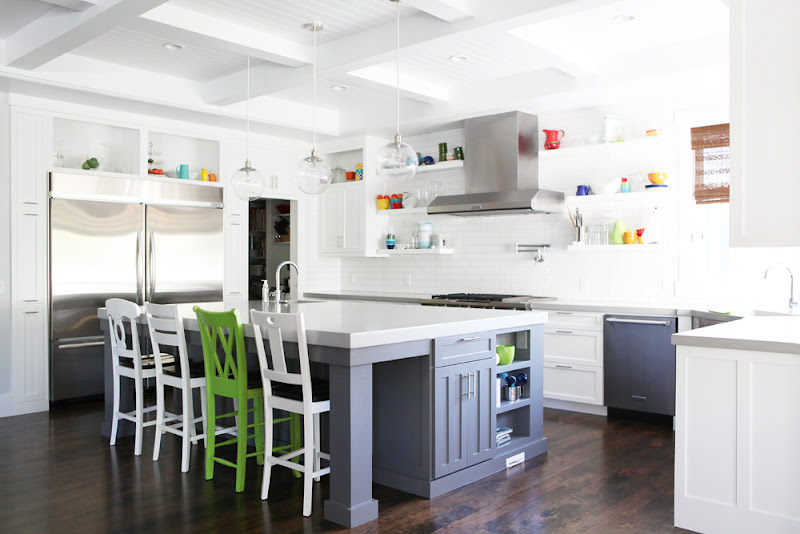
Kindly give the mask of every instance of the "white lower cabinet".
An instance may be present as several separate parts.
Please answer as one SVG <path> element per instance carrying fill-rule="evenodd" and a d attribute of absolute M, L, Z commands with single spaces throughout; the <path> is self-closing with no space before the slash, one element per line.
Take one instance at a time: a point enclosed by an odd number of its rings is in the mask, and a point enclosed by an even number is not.
<path fill-rule="evenodd" d="M 39 305 L 34 307 L 28 306 L 18 306 L 14 311 L 12 328 L 13 332 L 12 351 L 13 355 L 12 364 L 12 373 L 14 385 L 14 400 L 17 404 L 38 401 L 46 403 L 48 399 L 47 392 L 48 377 L 47 368 L 48 351 L 46 346 L 47 334 L 45 315 L 43 306 Z M 22 409 L 17 413 L 24 413 L 28 411 L 38 411 L 47 407 L 37 407 L 30 410 Z"/>
<path fill-rule="evenodd" d="M 248 276 L 247 270 L 248 266 L 247 233 L 247 220 L 228 219 L 224 224 L 224 268 L 223 291 L 225 297 L 239 297 L 246 298 L 248 294 L 247 280 Z"/>
<path fill-rule="evenodd" d="M 600 406 L 604 405 L 603 346 L 603 313 L 592 312 L 549 311 L 548 321 L 544 329 L 544 398 Z"/>
<path fill-rule="evenodd" d="M 571 364 L 565 364 L 545 361 L 543 374 L 544 384 L 544 397 L 547 398 L 596 405 L 603 405 L 603 367 Z"/>

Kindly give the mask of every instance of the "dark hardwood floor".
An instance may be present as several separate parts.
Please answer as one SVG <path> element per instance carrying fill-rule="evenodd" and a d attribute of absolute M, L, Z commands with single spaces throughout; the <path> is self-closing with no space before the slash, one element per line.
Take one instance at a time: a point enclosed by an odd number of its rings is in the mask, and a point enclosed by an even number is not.
<path fill-rule="evenodd" d="M 235 494 L 233 470 L 218 466 L 213 481 L 204 481 L 202 447 L 193 447 L 190 473 L 180 473 L 180 438 L 164 435 L 160 461 L 152 462 L 153 429 L 146 429 L 143 456 L 133 457 L 133 438 L 123 438 L 112 448 L 99 432 L 104 413 L 101 401 L 59 408 L 47 413 L 0 419 L 0 532 L 252 532 L 289 533 L 341 532 L 348 530 L 323 520 L 322 503 L 329 493 L 326 479 L 315 485 L 312 517 L 301 516 L 302 485 L 287 469 L 274 468 L 270 501 L 260 501 L 261 467 L 249 463 L 245 493 Z M 545 410 L 545 431 L 550 447 L 548 454 L 429 501 L 376 484 L 373 495 L 380 501 L 380 519 L 351 530 L 355 533 L 531 533 L 535 532 L 650 533 L 681 531 L 673 528 L 673 434 L 671 427 L 646 422 Z"/>

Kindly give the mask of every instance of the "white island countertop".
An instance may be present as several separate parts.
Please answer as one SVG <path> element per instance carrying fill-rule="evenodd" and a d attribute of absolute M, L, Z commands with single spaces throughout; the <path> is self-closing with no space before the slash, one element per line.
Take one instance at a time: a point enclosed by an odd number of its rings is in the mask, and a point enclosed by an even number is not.
<path fill-rule="evenodd" d="M 354 349 L 428 339 L 471 334 L 488 331 L 518 328 L 546 323 L 548 314 L 542 312 L 420 306 L 412 304 L 348 301 L 324 301 L 310 302 L 300 301 L 281 305 L 280 312 L 303 312 L 309 344 Z M 234 308 L 238 309 L 247 335 L 251 335 L 249 309 L 267 310 L 268 306 L 260 301 L 251 301 L 227 299 L 223 301 L 196 303 L 202 308 L 209 311 L 227 311 Z M 196 317 L 192 309 L 195 304 L 188 303 L 179 305 L 187 330 L 198 330 Z M 98 314 L 101 320 L 106 318 L 105 309 L 100 307 Z M 269 311 L 273 310 L 274 304 L 270 303 Z"/>
<path fill-rule="evenodd" d="M 795 354 L 800 354 L 800 317 L 747 317 L 737 321 L 719 324 L 672 335 L 672 344 L 677 345 L 768 352 Z"/>

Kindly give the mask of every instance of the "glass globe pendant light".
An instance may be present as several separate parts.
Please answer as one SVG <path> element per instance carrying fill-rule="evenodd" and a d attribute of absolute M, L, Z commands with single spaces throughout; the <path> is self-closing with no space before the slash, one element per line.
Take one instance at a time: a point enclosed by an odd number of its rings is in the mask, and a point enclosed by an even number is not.
<path fill-rule="evenodd" d="M 242 200 L 251 201 L 260 198 L 264 191 L 266 183 L 265 179 L 256 169 L 252 167 L 249 158 L 249 111 L 250 89 L 250 59 L 248 56 L 247 65 L 247 89 L 246 112 L 246 158 L 245 165 L 234 173 L 231 179 L 231 183 L 232 189 L 235 195 Z"/>
<path fill-rule="evenodd" d="M 396 24 L 397 29 L 396 34 L 397 42 L 396 61 L 397 65 L 396 84 L 396 118 L 397 128 L 394 140 L 379 150 L 377 162 L 377 174 L 391 183 L 403 183 L 412 179 L 416 174 L 418 167 L 418 158 L 415 150 L 409 145 L 402 142 L 400 132 L 400 27 L 399 0 L 389 0 L 397 3 Z"/>
<path fill-rule="evenodd" d="M 327 162 L 322 158 L 317 156 L 316 143 L 316 40 L 316 33 L 323 30 L 323 26 L 320 22 L 306 23 L 304 27 L 313 33 L 314 37 L 313 42 L 313 96 L 312 119 L 312 148 L 310 156 L 300 161 L 296 169 L 296 176 L 299 189 L 305 193 L 313 195 L 322 193 L 327 186 L 332 180 L 332 172 Z"/>

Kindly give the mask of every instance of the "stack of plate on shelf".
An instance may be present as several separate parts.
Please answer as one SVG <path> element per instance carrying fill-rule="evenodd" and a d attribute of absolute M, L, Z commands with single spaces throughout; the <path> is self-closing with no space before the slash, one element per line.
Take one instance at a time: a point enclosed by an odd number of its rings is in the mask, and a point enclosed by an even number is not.
<path fill-rule="evenodd" d="M 507 427 L 497 427 L 496 432 L 496 443 L 497 447 L 505 445 L 509 443 L 511 439 L 511 434 L 514 429 Z"/>

